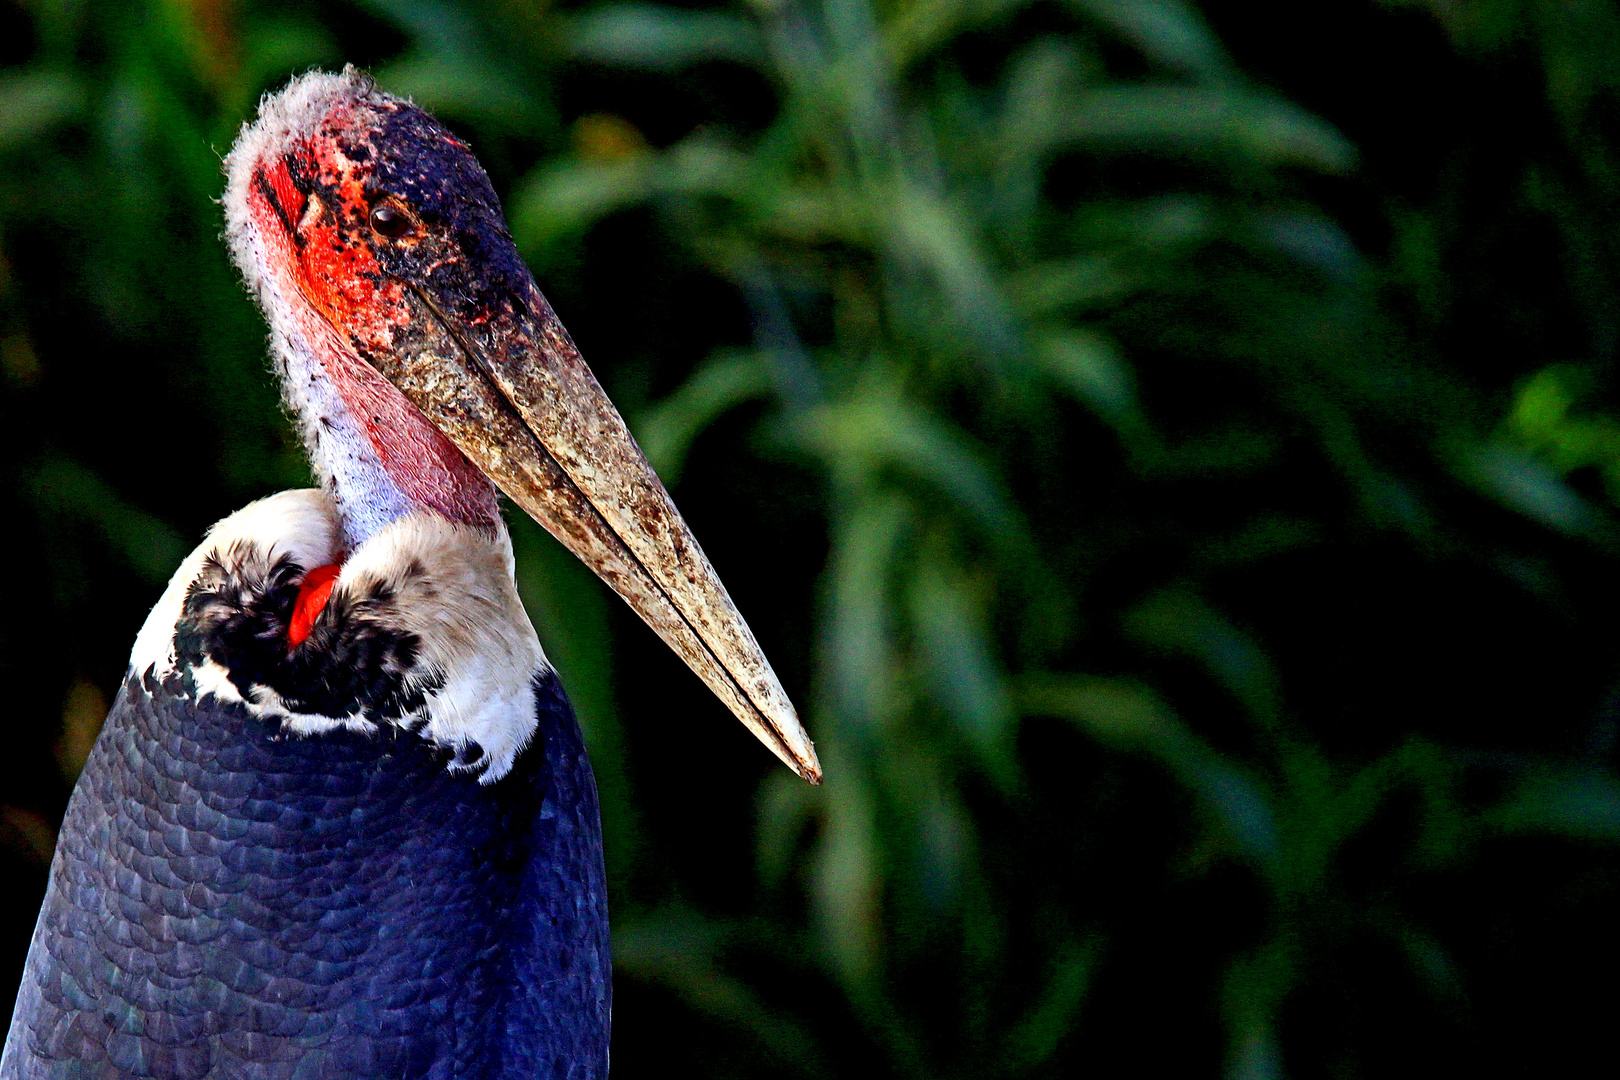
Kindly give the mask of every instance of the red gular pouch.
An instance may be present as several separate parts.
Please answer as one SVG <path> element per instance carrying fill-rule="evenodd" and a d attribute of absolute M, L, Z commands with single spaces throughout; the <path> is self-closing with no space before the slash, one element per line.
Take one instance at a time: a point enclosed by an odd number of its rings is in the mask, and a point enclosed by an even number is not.
<path fill-rule="evenodd" d="M 341 571 L 341 565 L 333 564 L 313 568 L 306 573 L 300 586 L 287 631 L 289 648 L 295 648 L 303 643 L 311 633 L 314 622 L 326 605 Z"/>

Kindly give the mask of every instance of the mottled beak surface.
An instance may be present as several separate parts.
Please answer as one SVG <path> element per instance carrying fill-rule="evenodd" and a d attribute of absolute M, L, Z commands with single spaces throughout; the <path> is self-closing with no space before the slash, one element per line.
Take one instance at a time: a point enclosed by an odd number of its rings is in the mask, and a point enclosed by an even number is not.
<path fill-rule="evenodd" d="M 307 317 L 296 332 L 319 343 L 325 364 L 369 424 L 407 428 L 425 416 L 432 428 L 376 441 L 384 448 L 407 443 L 415 457 L 437 456 L 440 474 L 454 479 L 462 455 L 611 586 L 777 756 L 807 780 L 820 782 L 817 755 L 772 669 L 687 526 L 522 262 L 489 181 L 467 147 L 417 107 L 378 91 L 363 76 L 347 71 L 336 91 L 285 105 L 285 131 L 261 120 L 264 135 L 233 152 L 231 189 L 245 202 L 239 216 L 254 223 L 249 244 L 275 280 L 269 287 L 296 292 Z M 421 502 L 462 516 L 453 486 L 423 490 Z"/>
<path fill-rule="evenodd" d="M 820 782 L 820 768 L 814 749 L 768 662 L 679 512 L 543 296 L 531 284 L 527 297 L 511 296 L 501 308 L 475 324 L 459 320 L 424 288 L 405 281 L 414 328 L 408 347 L 373 357 L 376 368 L 514 501 L 608 583 L 778 757 L 807 780 Z"/>

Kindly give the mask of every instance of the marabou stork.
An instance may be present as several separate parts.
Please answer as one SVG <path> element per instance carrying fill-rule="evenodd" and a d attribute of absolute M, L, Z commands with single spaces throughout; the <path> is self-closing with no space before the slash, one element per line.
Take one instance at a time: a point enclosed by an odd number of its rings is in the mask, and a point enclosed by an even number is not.
<path fill-rule="evenodd" d="M 274 494 L 220 521 L 179 569 L 138 635 L 125 681 L 70 801 L 0 1066 L 2 1080 L 61 1078 L 599 1078 L 607 1072 L 611 977 L 597 801 L 578 726 L 515 593 L 511 547 L 496 501 L 498 487 L 604 578 L 783 761 L 814 782 L 817 758 L 776 678 L 689 531 L 520 259 L 489 181 L 465 145 L 416 106 L 382 92 L 355 70 L 306 75 L 264 102 L 226 160 L 226 230 L 233 257 L 268 318 L 275 364 L 322 488 Z"/>

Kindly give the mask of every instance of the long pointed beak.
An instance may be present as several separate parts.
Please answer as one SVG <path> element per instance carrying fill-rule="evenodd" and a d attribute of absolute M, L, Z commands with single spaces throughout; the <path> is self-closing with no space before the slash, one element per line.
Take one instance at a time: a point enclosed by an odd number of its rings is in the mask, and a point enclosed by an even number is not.
<path fill-rule="evenodd" d="M 612 587 L 776 756 L 810 783 L 820 783 L 821 768 L 813 747 L 770 665 L 676 507 L 542 294 L 533 286 L 505 308 L 475 322 L 455 319 L 413 282 L 398 277 L 414 314 L 397 349 L 367 358 L 516 503 Z"/>

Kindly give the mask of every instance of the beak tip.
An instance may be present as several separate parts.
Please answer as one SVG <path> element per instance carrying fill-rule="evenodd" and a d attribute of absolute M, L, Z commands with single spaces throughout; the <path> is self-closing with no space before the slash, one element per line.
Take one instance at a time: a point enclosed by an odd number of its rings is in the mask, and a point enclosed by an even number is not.
<path fill-rule="evenodd" d="M 823 777 L 822 767 L 812 741 L 792 706 L 788 704 L 778 685 L 774 688 L 780 696 L 779 707 L 768 714 L 765 729 L 771 737 L 765 738 L 765 731 L 756 728 L 756 732 L 777 757 L 803 779 L 813 785 L 821 785 Z"/>
<path fill-rule="evenodd" d="M 798 764 L 795 769 L 803 779 L 814 786 L 820 786 L 823 781 L 823 774 L 819 761 L 812 750 L 809 759 Z"/>

